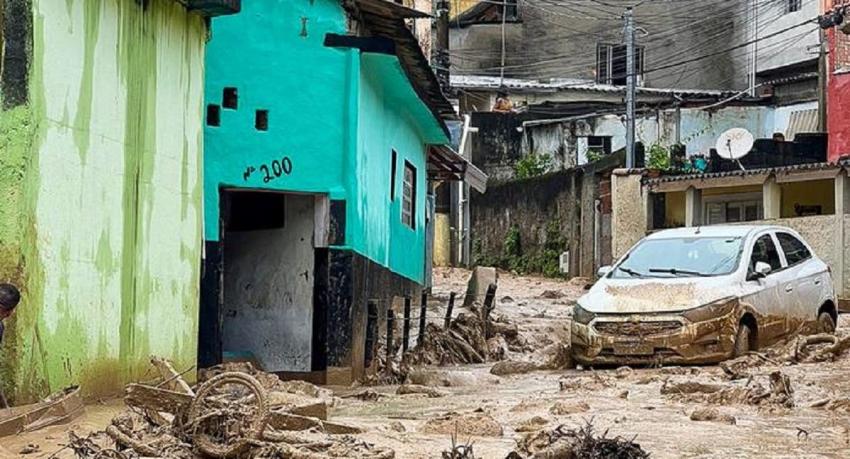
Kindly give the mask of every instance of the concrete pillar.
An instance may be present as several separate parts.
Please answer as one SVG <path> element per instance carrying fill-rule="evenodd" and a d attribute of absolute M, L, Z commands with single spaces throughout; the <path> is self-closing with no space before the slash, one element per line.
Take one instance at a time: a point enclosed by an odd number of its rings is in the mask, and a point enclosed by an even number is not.
<path fill-rule="evenodd" d="M 842 215 L 850 213 L 850 178 L 848 178 L 846 171 L 842 170 L 835 178 L 835 211 L 836 215 Z"/>
<path fill-rule="evenodd" d="M 651 231 L 655 229 L 653 224 L 654 220 L 655 203 L 656 195 L 650 191 L 648 187 L 643 187 L 641 196 L 643 207 L 644 205 L 646 220 L 646 228 L 647 232 Z"/>
<path fill-rule="evenodd" d="M 836 258 L 835 266 L 833 266 L 833 279 L 837 297 L 844 299 L 848 290 L 848 286 L 845 286 L 845 270 L 848 263 L 847 257 L 849 252 L 845 247 L 845 239 L 847 230 L 846 214 L 850 213 L 850 179 L 847 174 L 847 170 L 841 170 L 835 178 L 835 215 L 838 232 L 838 240 L 835 246 L 840 252 Z"/>
<path fill-rule="evenodd" d="M 764 219 L 778 219 L 781 215 L 781 189 L 774 176 L 770 176 L 763 184 L 763 214 Z"/>
<path fill-rule="evenodd" d="M 691 187 L 686 190 L 685 226 L 690 227 L 702 225 L 702 201 L 701 190 Z"/>

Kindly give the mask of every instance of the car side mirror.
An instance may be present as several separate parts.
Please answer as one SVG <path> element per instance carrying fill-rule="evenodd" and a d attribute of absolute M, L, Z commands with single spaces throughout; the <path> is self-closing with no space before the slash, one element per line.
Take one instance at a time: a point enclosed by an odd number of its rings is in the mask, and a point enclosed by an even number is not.
<path fill-rule="evenodd" d="M 602 266 L 598 269 L 597 273 L 597 277 L 601 278 L 606 276 L 607 274 L 611 272 L 613 266 L 607 265 L 606 266 Z"/>
<path fill-rule="evenodd" d="M 756 262 L 754 269 L 749 276 L 749 280 L 761 279 L 767 276 L 771 272 L 772 268 L 768 263 L 762 262 Z"/>

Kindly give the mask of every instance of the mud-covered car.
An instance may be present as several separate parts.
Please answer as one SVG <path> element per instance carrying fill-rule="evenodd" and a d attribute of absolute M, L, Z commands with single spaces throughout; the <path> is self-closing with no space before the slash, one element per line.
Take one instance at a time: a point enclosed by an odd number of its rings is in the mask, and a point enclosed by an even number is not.
<path fill-rule="evenodd" d="M 640 241 L 612 267 L 604 267 L 599 270 L 599 279 L 575 305 L 571 331 L 573 356 L 576 362 L 588 365 L 623 364 L 683 364 L 716 362 L 766 346 L 790 334 L 810 331 L 833 332 L 837 322 L 836 301 L 829 268 L 797 233 L 785 227 L 724 225 L 666 230 L 654 233 Z"/>

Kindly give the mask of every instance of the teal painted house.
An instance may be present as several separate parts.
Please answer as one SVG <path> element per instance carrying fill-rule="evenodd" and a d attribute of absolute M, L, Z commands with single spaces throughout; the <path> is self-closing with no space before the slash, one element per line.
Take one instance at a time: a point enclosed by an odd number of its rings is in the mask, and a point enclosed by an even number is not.
<path fill-rule="evenodd" d="M 429 180 L 461 180 L 471 167 L 444 145 L 450 143 L 443 118 L 455 115 L 404 19 L 423 15 L 385 0 L 255 0 L 244 3 L 241 15 L 214 19 L 207 57 L 204 175 L 204 232 L 206 240 L 202 282 L 199 358 L 202 366 L 231 359 L 250 360 L 271 372 L 323 382 L 347 382 L 367 372 L 387 309 L 405 295 L 417 295 L 426 280 Z"/>

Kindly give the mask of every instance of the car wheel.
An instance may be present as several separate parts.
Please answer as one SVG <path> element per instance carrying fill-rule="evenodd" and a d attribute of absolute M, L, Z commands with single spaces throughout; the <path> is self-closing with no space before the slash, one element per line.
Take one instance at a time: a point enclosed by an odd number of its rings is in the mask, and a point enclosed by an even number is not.
<path fill-rule="evenodd" d="M 834 333 L 836 328 L 836 324 L 831 314 L 826 311 L 822 311 L 818 317 L 818 333 Z"/>
<path fill-rule="evenodd" d="M 739 357 L 749 352 L 752 348 L 750 341 L 752 335 L 752 331 L 748 325 L 741 323 L 736 334 L 733 357 Z"/>

